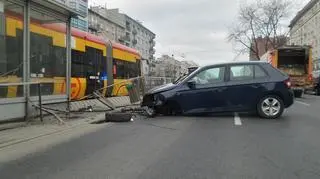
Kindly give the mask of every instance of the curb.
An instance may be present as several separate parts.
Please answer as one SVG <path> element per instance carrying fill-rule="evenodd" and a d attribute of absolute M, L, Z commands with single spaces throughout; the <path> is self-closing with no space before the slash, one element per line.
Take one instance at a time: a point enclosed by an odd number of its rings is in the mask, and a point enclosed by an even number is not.
<path fill-rule="evenodd" d="M 4 131 L 6 130 L 13 129 L 17 128 L 24 127 L 27 125 L 26 122 L 21 122 L 17 123 L 12 123 L 4 124 L 0 124 L 0 131 Z"/>

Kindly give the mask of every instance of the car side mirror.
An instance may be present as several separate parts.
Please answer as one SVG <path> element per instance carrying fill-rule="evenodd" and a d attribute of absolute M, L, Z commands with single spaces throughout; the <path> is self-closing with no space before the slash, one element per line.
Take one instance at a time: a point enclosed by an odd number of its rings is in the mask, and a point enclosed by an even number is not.
<path fill-rule="evenodd" d="M 196 87 L 196 81 L 192 80 L 191 80 L 187 82 L 187 86 L 191 89 L 195 89 Z"/>

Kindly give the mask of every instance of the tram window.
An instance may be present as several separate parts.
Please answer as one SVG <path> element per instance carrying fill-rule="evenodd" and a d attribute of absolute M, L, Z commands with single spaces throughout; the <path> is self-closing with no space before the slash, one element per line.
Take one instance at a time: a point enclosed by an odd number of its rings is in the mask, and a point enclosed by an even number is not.
<path fill-rule="evenodd" d="M 30 59 L 31 67 L 30 65 L 31 70 L 31 74 L 40 74 L 44 75 L 40 77 L 52 77 L 51 73 L 49 72 L 50 70 L 46 68 L 50 67 L 50 64 L 48 64 L 50 61 L 50 53 L 52 45 L 52 38 L 41 35 L 34 33 L 30 33 L 30 42 L 31 46 Z"/>
<path fill-rule="evenodd" d="M 116 64 L 116 70 L 117 74 L 116 74 L 118 79 L 125 79 L 125 75 L 124 62 L 120 60 L 115 60 Z"/>
<path fill-rule="evenodd" d="M 24 16 L 24 8 L 18 4 L 8 1 L 0 1 L 1 8 L 0 17 L 0 78 L 6 78 L 12 76 L 19 77 L 17 78 L 21 79 L 23 75 L 23 30 L 24 32 L 23 26 L 19 27 L 11 28 L 11 25 L 20 23 L 23 24 Z M 7 87 L 0 87 L 0 98 L 6 98 L 9 91 Z M 20 89 L 24 87 L 20 84 L 17 88 L 18 92 L 13 94 L 15 94 L 17 98 L 23 96 L 23 90 Z M 14 83 L 18 81 L 12 80 L 5 80 L 5 83 Z M 9 12 L 14 12 L 15 16 L 21 17 L 20 19 L 16 18 L 9 18 L 14 14 Z"/>
<path fill-rule="evenodd" d="M 72 64 L 72 70 L 71 68 L 72 77 L 78 77 L 83 78 L 85 77 L 84 70 L 84 66 L 83 64 L 73 63 Z"/>
<path fill-rule="evenodd" d="M 93 65 L 94 63 L 94 57 L 95 59 L 94 54 L 94 49 L 90 47 L 86 47 L 86 53 L 85 64 L 89 65 Z"/>
<path fill-rule="evenodd" d="M 129 62 L 121 60 L 114 60 L 114 64 L 116 65 L 116 75 L 118 79 L 124 79 L 133 78 L 139 76 L 139 72 L 138 63 Z"/>
<path fill-rule="evenodd" d="M 22 36 L 23 38 L 23 34 L 22 30 L 17 30 L 17 36 L 15 37 L 6 36 L 6 52 L 7 58 L 6 56 L 7 62 L 6 68 L 7 68 L 6 72 L 12 72 L 9 74 L 13 75 L 16 75 L 20 77 L 22 76 L 23 70 L 23 43 L 20 43 L 23 41 Z"/>
<path fill-rule="evenodd" d="M 80 51 L 72 50 L 72 63 L 79 63 L 83 64 L 84 63 L 85 53 Z"/>
<path fill-rule="evenodd" d="M 106 71 L 106 62 L 104 58 L 103 53 L 101 50 L 96 49 L 96 54 L 99 66 L 98 69 L 99 72 L 103 72 Z"/>
<path fill-rule="evenodd" d="M 30 42 L 32 47 L 31 50 L 30 54 L 31 68 L 31 74 L 35 74 L 39 77 L 54 77 L 58 76 L 60 77 L 64 77 L 66 73 L 66 48 L 64 47 L 53 46 L 53 42 L 52 38 L 34 33 L 31 33 L 30 38 Z"/>
<path fill-rule="evenodd" d="M 102 50 L 93 48 L 91 47 L 86 47 L 85 63 L 85 71 L 87 76 L 95 76 L 99 73 L 103 72 L 105 69 L 103 59 L 103 54 Z"/>
<path fill-rule="evenodd" d="M 72 50 L 72 69 L 71 71 L 72 77 L 82 77 L 82 78 L 86 77 L 85 70 L 85 66 L 84 61 L 85 57 L 85 53 L 80 51 Z"/>
<path fill-rule="evenodd" d="M 52 66 L 47 69 L 51 69 L 52 73 L 52 75 L 60 77 L 64 77 L 66 73 L 66 49 L 61 47 L 53 46 L 50 62 L 52 63 Z"/>

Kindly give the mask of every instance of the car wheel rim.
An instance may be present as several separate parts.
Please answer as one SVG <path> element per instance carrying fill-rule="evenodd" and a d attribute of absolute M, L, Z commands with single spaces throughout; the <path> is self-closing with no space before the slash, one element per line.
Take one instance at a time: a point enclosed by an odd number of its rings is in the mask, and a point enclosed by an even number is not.
<path fill-rule="evenodd" d="M 264 113 L 266 115 L 270 117 L 276 116 L 280 112 L 281 108 L 281 104 L 278 99 L 272 98 L 268 98 L 264 100 L 262 104 L 262 110 Z"/>

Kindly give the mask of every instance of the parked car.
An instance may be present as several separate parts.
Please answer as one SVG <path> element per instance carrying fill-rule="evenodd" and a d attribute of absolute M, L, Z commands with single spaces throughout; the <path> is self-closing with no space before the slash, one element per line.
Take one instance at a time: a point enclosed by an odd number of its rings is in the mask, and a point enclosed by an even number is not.
<path fill-rule="evenodd" d="M 260 117 L 272 119 L 280 117 L 285 109 L 291 106 L 294 101 L 294 95 L 291 86 L 290 78 L 284 73 L 273 67 L 268 62 L 235 62 L 212 65 L 201 67 L 185 77 L 181 78 L 173 83 L 157 87 L 147 92 L 142 101 L 142 106 L 147 108 L 150 114 L 191 114 L 195 114 L 219 112 L 247 112 L 256 111 Z"/>

